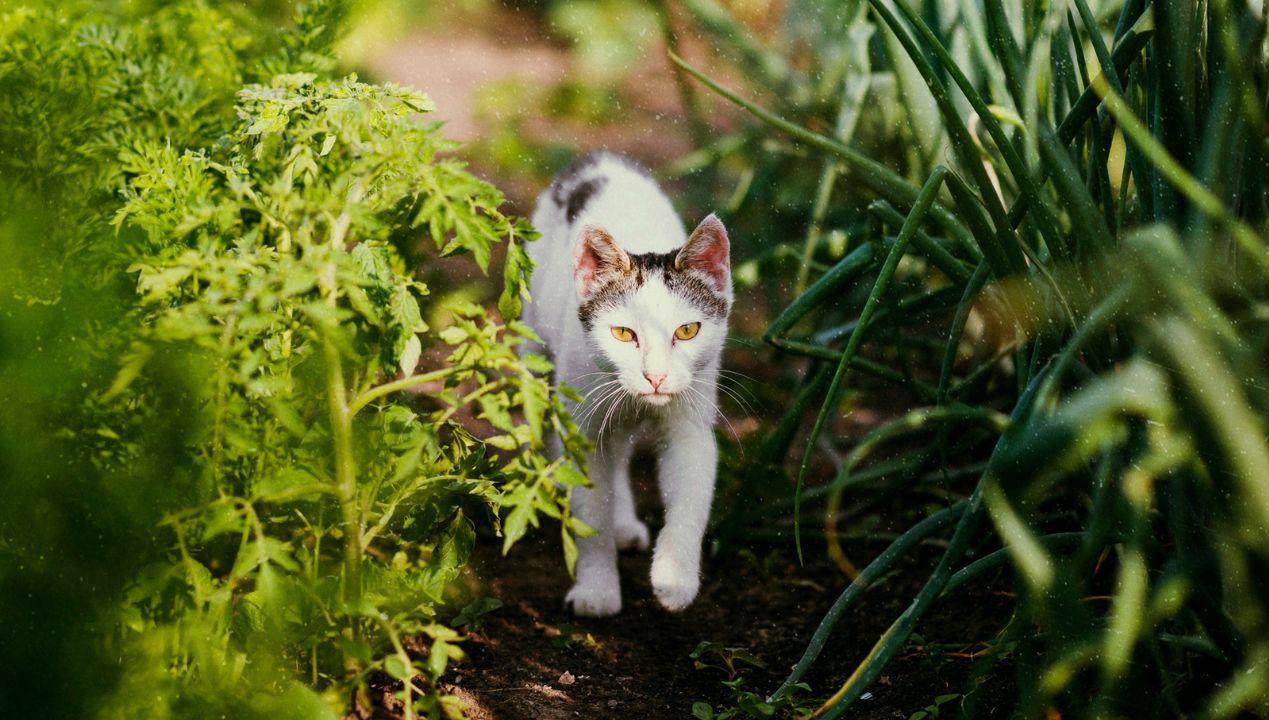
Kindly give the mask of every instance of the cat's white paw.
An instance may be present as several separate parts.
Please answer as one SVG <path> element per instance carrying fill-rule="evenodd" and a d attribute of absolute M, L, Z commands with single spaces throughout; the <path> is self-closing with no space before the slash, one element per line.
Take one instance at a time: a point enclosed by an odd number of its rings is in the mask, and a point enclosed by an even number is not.
<path fill-rule="evenodd" d="M 665 556 L 661 556 L 654 559 L 651 570 L 651 580 L 654 592 L 660 604 L 668 610 L 675 612 L 681 611 L 693 602 L 698 593 L 700 584 L 699 573 L 695 571 L 689 571 Z"/>
<path fill-rule="evenodd" d="M 645 523 L 637 520 L 615 522 L 614 531 L 618 549 L 628 549 L 647 550 L 650 545 L 650 538 L 648 529 Z"/>
<path fill-rule="evenodd" d="M 622 602 L 619 584 L 615 582 L 578 581 L 566 596 L 565 602 L 572 610 L 574 614 L 584 617 L 607 617 L 621 612 Z"/>

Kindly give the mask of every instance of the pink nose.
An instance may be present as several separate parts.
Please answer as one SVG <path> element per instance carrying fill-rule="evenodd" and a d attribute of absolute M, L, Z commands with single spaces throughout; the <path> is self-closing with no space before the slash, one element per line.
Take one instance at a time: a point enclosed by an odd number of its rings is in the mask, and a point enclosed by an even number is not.
<path fill-rule="evenodd" d="M 666 378 L 666 374 L 652 374 L 645 372 L 644 376 L 652 387 L 654 392 L 659 391 L 659 388 Z"/>

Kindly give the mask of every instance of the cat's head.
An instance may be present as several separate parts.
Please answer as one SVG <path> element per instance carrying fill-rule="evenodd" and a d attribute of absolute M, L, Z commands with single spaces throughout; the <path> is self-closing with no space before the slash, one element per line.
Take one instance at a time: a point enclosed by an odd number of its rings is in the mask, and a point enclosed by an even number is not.
<path fill-rule="evenodd" d="M 732 295 L 728 234 L 722 223 L 712 214 L 703 220 L 680 249 L 663 254 L 630 255 L 601 227 L 586 224 L 580 232 L 575 249 L 575 285 L 580 300 L 579 315 L 600 367 L 615 373 L 615 379 L 626 392 L 654 405 L 664 405 L 679 393 L 687 392 L 698 372 L 716 359 L 725 339 Z"/>

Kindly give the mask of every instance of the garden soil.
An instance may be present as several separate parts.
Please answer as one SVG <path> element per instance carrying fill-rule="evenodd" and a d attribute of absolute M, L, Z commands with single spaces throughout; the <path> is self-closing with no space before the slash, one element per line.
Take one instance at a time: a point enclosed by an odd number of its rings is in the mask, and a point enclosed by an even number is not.
<path fill-rule="evenodd" d="M 544 532 L 519 543 L 506 558 L 495 541 L 478 544 L 471 570 L 504 605 L 489 614 L 464 645 L 471 659 L 446 676 L 443 688 L 465 700 L 475 720 L 558 720 L 577 718 L 691 718 L 693 703 L 706 702 L 717 708 L 732 701 L 724 669 L 696 666 L 690 654 L 702 640 L 749 651 L 766 665 L 762 668 L 739 664 L 743 687 L 764 696 L 776 689 L 800 656 L 821 618 L 848 581 L 827 559 L 810 559 L 804 568 L 782 554 L 757 553 L 706 560 L 701 594 L 690 608 L 676 615 L 659 608 L 650 589 L 648 553 L 623 553 L 620 561 L 624 602 L 622 614 L 605 620 L 572 618 L 561 601 L 570 584 L 558 542 L 550 542 Z M 983 650 L 1009 615 L 1010 600 L 990 585 L 963 590 L 935 609 L 918 630 L 926 642 L 943 648 L 933 652 L 914 639 L 850 713 L 850 718 L 907 718 L 942 696 L 964 688 L 973 670 L 973 653 Z M 931 548 L 867 594 L 860 604 L 842 618 L 807 679 L 817 700 L 832 694 L 915 595 L 937 558 L 937 549 Z M 1006 662 L 983 689 L 985 717 L 991 717 L 992 697 L 1000 697 L 1005 708 L 1012 707 L 1013 688 Z"/>

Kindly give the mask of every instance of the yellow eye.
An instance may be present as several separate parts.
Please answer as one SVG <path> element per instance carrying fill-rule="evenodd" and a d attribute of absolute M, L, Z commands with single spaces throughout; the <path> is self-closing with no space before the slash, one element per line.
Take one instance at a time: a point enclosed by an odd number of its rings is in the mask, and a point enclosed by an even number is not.
<path fill-rule="evenodd" d="M 613 337 L 623 342 L 631 342 L 635 341 L 636 337 L 635 333 L 630 328 L 619 326 L 611 326 L 611 332 Z"/>
<path fill-rule="evenodd" d="M 694 322 L 681 325 L 676 330 L 674 334 L 678 340 L 690 340 L 696 336 L 700 328 L 701 322 Z"/>

